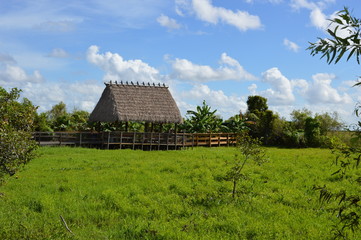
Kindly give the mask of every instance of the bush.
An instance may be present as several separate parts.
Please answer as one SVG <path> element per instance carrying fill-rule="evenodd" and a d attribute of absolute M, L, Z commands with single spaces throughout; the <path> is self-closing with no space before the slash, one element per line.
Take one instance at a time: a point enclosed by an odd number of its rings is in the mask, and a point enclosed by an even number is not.
<path fill-rule="evenodd" d="M 34 126 L 34 122 L 36 114 L 36 109 L 28 99 L 23 99 L 21 103 L 17 101 L 20 96 L 20 90 L 14 88 L 8 92 L 4 89 L 0 87 L 0 143 L 0 181 L 7 175 L 13 176 L 20 166 L 31 160 L 34 156 L 33 151 L 37 146 L 35 142 L 31 139 Z"/>

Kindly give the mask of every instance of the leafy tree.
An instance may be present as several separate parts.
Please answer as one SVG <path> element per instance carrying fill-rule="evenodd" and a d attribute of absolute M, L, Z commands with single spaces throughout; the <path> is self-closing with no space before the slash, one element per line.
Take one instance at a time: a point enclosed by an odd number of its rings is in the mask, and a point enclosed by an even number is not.
<path fill-rule="evenodd" d="M 222 119 L 220 118 L 215 114 L 217 110 L 212 111 L 210 106 L 207 105 L 205 100 L 202 105 L 203 106 L 197 106 L 196 111 L 191 110 L 187 111 L 187 115 L 191 116 L 187 119 L 186 119 L 182 128 L 189 132 L 194 133 L 198 133 L 219 132 L 222 128 Z"/>
<path fill-rule="evenodd" d="M 307 117 L 305 121 L 305 128 L 304 132 L 307 145 L 313 147 L 318 147 L 320 143 L 320 122 L 316 119 L 311 117 Z"/>
<path fill-rule="evenodd" d="M 270 144 L 270 140 L 272 137 L 273 129 L 273 125 L 274 121 L 278 116 L 274 114 L 271 110 L 268 110 L 267 99 L 263 97 L 259 96 L 249 96 L 247 102 L 247 118 L 254 123 L 249 126 L 250 130 L 250 133 L 253 137 L 262 139 L 264 144 Z"/>
<path fill-rule="evenodd" d="M 253 113 L 257 115 L 259 115 L 257 114 L 265 111 L 268 110 L 267 99 L 263 97 L 259 96 L 255 95 L 257 96 L 249 96 L 247 100 L 247 108 L 248 113 Z"/>
<path fill-rule="evenodd" d="M 35 125 L 35 131 L 46 132 L 52 132 L 53 130 L 50 125 L 50 122 L 48 120 L 47 114 L 43 112 L 44 113 L 37 114 L 39 113 L 36 113 L 34 125 Z"/>
<path fill-rule="evenodd" d="M 56 119 L 61 118 L 67 115 L 68 114 L 66 109 L 66 105 L 65 103 L 61 101 L 61 102 L 53 106 L 51 110 L 47 112 L 48 117 L 50 121 L 56 121 Z"/>
<path fill-rule="evenodd" d="M 261 142 L 257 139 L 252 138 L 248 135 L 243 134 L 238 140 L 239 148 L 241 153 L 240 156 L 236 154 L 233 160 L 230 164 L 231 164 L 231 168 L 226 172 L 225 180 L 232 182 L 233 187 L 232 188 L 232 197 L 235 198 L 237 190 L 237 185 L 240 180 L 246 178 L 246 175 L 243 173 L 245 165 L 252 159 L 256 164 L 261 165 L 268 160 L 265 154 L 265 150 L 260 147 Z"/>
<path fill-rule="evenodd" d="M 335 237 L 346 239 L 350 233 L 356 235 L 360 225 L 361 209 L 360 203 L 361 197 L 360 195 L 361 183 L 360 177 L 356 176 L 360 174 L 359 167 L 361 156 L 361 152 L 360 148 L 354 148 L 345 146 L 341 146 L 336 148 L 339 154 L 336 158 L 336 164 L 341 167 L 339 173 L 343 173 L 343 177 L 347 173 L 347 169 L 351 166 L 355 166 L 358 171 L 356 174 L 350 175 L 344 178 L 351 180 L 354 184 L 354 193 L 343 191 L 336 193 L 326 187 L 314 187 L 320 191 L 320 199 L 324 201 L 329 201 L 331 200 L 338 201 L 339 206 L 336 212 L 340 223 L 334 229 Z M 309 49 L 312 55 L 322 54 L 321 58 L 325 57 L 328 64 L 339 62 L 347 52 L 347 61 L 353 57 L 355 57 L 358 64 L 360 64 L 361 46 L 361 19 L 352 16 L 347 7 L 338 12 L 336 17 L 330 20 L 331 23 L 327 31 L 330 37 L 325 39 L 317 38 L 320 40 L 315 43 L 310 43 Z M 360 81 L 354 85 L 361 85 Z M 356 115 L 358 115 L 358 108 L 356 108 Z M 361 127 L 361 121 L 357 122 Z M 339 161 L 341 155 L 343 159 Z"/>
<path fill-rule="evenodd" d="M 4 88 L 0 87 L 0 180 L 4 178 L 7 175 L 13 176 L 22 165 L 27 163 L 34 157 L 33 150 L 35 150 L 37 146 L 35 142 L 31 140 L 35 117 L 36 109 L 29 100 L 25 98 L 20 102 L 16 101 L 19 99 L 21 91 L 16 88 L 12 88 L 8 93 Z"/>
<path fill-rule="evenodd" d="M 245 118 L 244 118 L 240 115 L 236 115 L 231 117 L 222 124 L 226 127 L 227 132 L 237 133 L 241 133 L 246 131 L 250 129 L 249 128 L 247 125 L 247 122 Z"/>
<path fill-rule="evenodd" d="M 291 113 L 291 120 L 295 128 L 295 129 L 304 131 L 303 130 L 305 129 L 306 121 L 307 118 L 312 117 L 312 112 L 309 110 L 305 108 L 301 109 L 303 110 L 293 110 Z"/>
<path fill-rule="evenodd" d="M 338 131 L 342 129 L 344 125 L 339 119 L 337 112 L 329 113 L 325 112 L 327 113 L 320 114 L 316 114 L 315 117 L 320 123 L 320 131 L 321 135 L 325 135 L 327 132 L 334 131 Z"/>

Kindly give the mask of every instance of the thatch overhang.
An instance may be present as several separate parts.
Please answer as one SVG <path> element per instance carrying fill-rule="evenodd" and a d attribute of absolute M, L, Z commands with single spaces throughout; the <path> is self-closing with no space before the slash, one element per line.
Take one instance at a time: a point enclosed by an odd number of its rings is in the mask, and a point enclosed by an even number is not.
<path fill-rule="evenodd" d="M 111 122 L 124 121 L 122 122 L 135 121 L 139 122 L 142 121 L 156 123 L 182 123 L 183 119 L 177 106 L 167 86 L 159 84 L 141 84 L 115 83 L 110 82 L 105 84 L 106 86 L 99 101 L 90 116 L 89 120 L 93 122 Z"/>

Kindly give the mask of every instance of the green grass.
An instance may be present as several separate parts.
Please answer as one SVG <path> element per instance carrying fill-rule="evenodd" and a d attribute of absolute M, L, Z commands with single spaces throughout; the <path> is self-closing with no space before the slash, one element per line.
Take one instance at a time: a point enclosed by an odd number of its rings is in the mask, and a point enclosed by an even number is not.
<path fill-rule="evenodd" d="M 271 160 L 260 167 L 250 162 L 244 169 L 248 179 L 240 181 L 238 197 L 233 200 L 231 196 L 232 184 L 222 179 L 229 167 L 226 162 L 232 159 L 238 149 L 232 148 L 195 148 L 194 150 L 149 152 L 126 150 L 103 150 L 76 148 L 40 148 L 38 157 L 25 166 L 23 170 L 7 180 L 0 190 L 0 239 L 329 239 L 331 227 L 336 222 L 329 207 L 322 206 L 318 201 L 318 193 L 312 190 L 313 184 L 326 185 L 336 189 L 352 186 L 345 180 L 339 181 L 329 176 L 336 167 L 331 165 L 334 157 L 328 150 L 316 149 L 282 149 L 272 148 L 266 149 Z M 67 231 L 60 218 L 61 214 L 74 234 Z"/>

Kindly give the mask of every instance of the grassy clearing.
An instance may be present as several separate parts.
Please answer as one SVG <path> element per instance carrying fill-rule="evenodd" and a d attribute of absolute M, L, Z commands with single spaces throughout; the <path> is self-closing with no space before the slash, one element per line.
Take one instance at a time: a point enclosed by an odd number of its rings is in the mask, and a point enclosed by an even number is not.
<path fill-rule="evenodd" d="M 312 190 L 313 184 L 326 185 L 336 188 L 349 186 L 348 180 L 338 181 L 329 176 L 335 167 L 331 165 L 333 157 L 328 150 L 314 149 L 286 149 L 268 148 L 270 161 L 262 166 L 257 166 L 250 162 L 245 169 L 248 178 L 240 183 L 239 194 L 235 201 L 231 196 L 232 184 L 222 179 L 230 166 L 226 165 L 226 161 L 231 159 L 237 151 L 235 148 L 197 148 L 193 150 L 149 152 L 126 150 L 104 150 L 73 148 L 41 148 L 39 152 L 40 156 L 27 165 L 24 170 L 8 180 L 6 184 L 0 187 L 0 239 L 327 239 L 331 236 L 330 227 L 335 223 L 330 214 L 330 209 L 321 206 L 318 202 L 318 193 Z M 67 231 L 60 218 L 61 214 L 64 218 L 74 235 Z"/>

